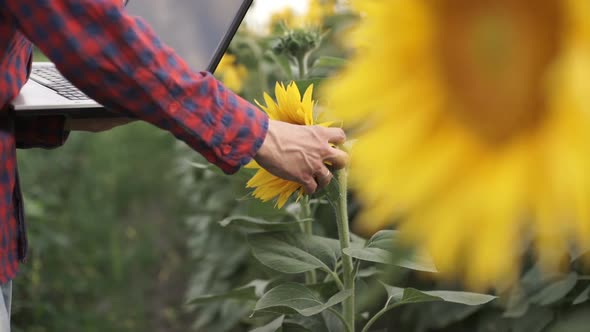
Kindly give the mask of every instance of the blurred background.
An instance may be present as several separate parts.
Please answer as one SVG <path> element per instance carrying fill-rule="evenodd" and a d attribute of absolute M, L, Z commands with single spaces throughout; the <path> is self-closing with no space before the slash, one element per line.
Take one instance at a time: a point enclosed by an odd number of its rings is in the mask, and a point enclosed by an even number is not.
<path fill-rule="evenodd" d="M 100 134 L 72 133 L 66 145 L 58 150 L 20 150 L 18 161 L 25 193 L 30 242 L 30 257 L 14 284 L 13 327 L 15 332 L 84 331 L 156 331 L 167 332 L 210 331 L 251 331 L 256 322 L 248 319 L 253 303 L 230 295 L 202 305 L 186 305 L 191 299 L 209 294 L 221 294 L 255 280 L 269 280 L 282 277 L 263 267 L 252 258 L 242 230 L 220 226 L 219 221 L 234 215 L 260 216 L 270 220 L 283 220 L 290 209 L 275 210 L 272 204 L 263 204 L 249 197 L 245 185 L 251 173 L 246 170 L 230 177 L 225 175 L 168 134 L 140 122 Z M 348 29 L 357 17 L 347 10 L 346 1 L 328 0 L 256 0 L 215 75 L 248 100 L 261 99 L 264 91 L 272 91 L 276 81 L 303 79 L 316 85 L 339 69 L 348 54 L 337 36 Z M 542 279 L 535 267 L 522 272 L 521 288 L 490 305 L 471 307 L 442 303 L 411 305 L 393 312 L 375 325 L 375 331 L 542 332 L 556 321 L 588 317 L 590 309 L 586 304 L 590 296 L 589 278 L 572 278 Z M 162 29 L 180 29 L 170 21 L 177 17 L 197 31 L 201 22 L 191 21 L 191 13 L 201 10 L 199 1 L 175 1 L 173 6 L 163 6 L 162 0 L 132 0 L 129 9 L 144 13 Z M 284 37 L 288 28 L 298 28 L 308 32 L 313 44 L 307 72 L 303 76 L 285 52 Z M 442 286 L 428 278 L 410 273 L 402 276 L 399 282 L 418 288 L 436 288 Z M 315 232 L 334 237 L 335 227 L 326 211 L 319 210 Z M 380 307 L 384 299 L 376 297 L 373 310 Z M 223 10 L 209 7 L 208 12 L 223 15 Z M 573 261 L 569 270 L 576 271 L 579 262 Z M 351 208 L 353 216 L 356 208 L 353 198 Z M 184 48 L 181 39 L 176 48 Z"/>

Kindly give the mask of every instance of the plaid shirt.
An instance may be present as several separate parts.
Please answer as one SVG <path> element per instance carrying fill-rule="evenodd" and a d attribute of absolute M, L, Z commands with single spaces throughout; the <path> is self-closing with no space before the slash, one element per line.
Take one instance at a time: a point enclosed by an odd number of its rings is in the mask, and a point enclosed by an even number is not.
<path fill-rule="evenodd" d="M 209 73 L 192 71 L 186 63 L 158 39 L 152 30 L 140 19 L 129 16 L 121 7 L 121 0 L 0 0 L 0 108 L 6 110 L 6 106 L 18 93 L 27 78 L 32 42 L 44 52 L 64 75 L 84 92 L 108 108 L 124 115 L 146 121 L 173 134 L 227 173 L 233 173 L 248 162 L 262 144 L 268 127 L 268 119 L 265 114 L 224 87 Z M 64 119 L 60 117 L 48 117 L 17 120 L 11 125 L 1 118 L 5 111 L 0 113 L 0 223 L 0 284 L 12 279 L 17 272 L 19 262 L 25 257 L 26 243 L 16 168 L 15 147 L 55 147 L 61 145 L 67 136 L 63 129 Z"/>

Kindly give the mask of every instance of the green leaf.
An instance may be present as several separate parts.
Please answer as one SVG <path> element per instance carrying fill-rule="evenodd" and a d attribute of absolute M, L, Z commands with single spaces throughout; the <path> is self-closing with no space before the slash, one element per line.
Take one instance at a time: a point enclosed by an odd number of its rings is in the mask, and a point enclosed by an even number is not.
<path fill-rule="evenodd" d="M 328 310 L 322 312 L 320 316 L 322 317 L 325 324 L 325 328 L 321 331 L 332 332 L 339 332 L 346 331 L 346 328 L 344 324 L 340 318 L 332 311 Z"/>
<path fill-rule="evenodd" d="M 581 259 L 582 258 L 590 253 L 590 248 L 587 244 L 586 246 L 579 246 L 575 247 L 573 246 L 569 248 L 570 258 L 570 262 L 574 262 Z"/>
<path fill-rule="evenodd" d="M 362 269 L 360 269 L 357 273 L 357 277 L 360 278 L 367 278 L 372 277 L 381 273 L 382 273 L 382 271 L 372 266 Z"/>
<path fill-rule="evenodd" d="M 398 266 L 409 269 L 414 270 L 434 273 L 437 272 L 436 268 L 432 262 L 432 261 L 425 257 L 403 258 L 395 260 L 391 252 L 378 248 L 367 247 L 365 248 L 347 248 L 343 250 L 344 253 L 356 259 L 378 263 Z"/>
<path fill-rule="evenodd" d="M 391 230 L 382 230 L 373 235 L 366 243 L 365 248 L 353 247 L 345 250 L 346 254 L 361 260 L 384 264 L 393 265 L 413 270 L 436 273 L 437 270 L 431 258 L 424 254 L 411 253 L 397 245 L 399 232 Z"/>
<path fill-rule="evenodd" d="M 385 250 L 390 251 L 394 249 L 394 243 L 396 242 L 399 232 L 392 230 L 381 230 L 373 235 L 367 242 L 367 247 L 379 248 Z"/>
<path fill-rule="evenodd" d="M 527 312 L 529 308 L 530 304 L 526 293 L 521 286 L 513 288 L 508 296 L 508 300 L 506 305 L 506 309 L 503 314 L 503 317 L 512 318 L 518 318 L 524 316 Z"/>
<path fill-rule="evenodd" d="M 430 295 L 412 288 L 401 288 L 387 285 L 383 284 L 388 294 L 389 299 L 395 302 L 391 304 L 396 306 L 405 304 L 414 303 L 427 302 L 440 301 L 444 301 L 442 298 Z"/>
<path fill-rule="evenodd" d="M 458 291 L 427 291 L 423 293 L 425 293 L 429 295 L 442 298 L 444 301 L 472 306 L 482 305 L 492 301 L 498 297 L 492 295 L 486 294 L 468 292 Z"/>
<path fill-rule="evenodd" d="M 310 220 L 300 220 L 285 222 L 279 222 L 269 221 L 264 219 L 245 216 L 230 216 L 220 221 L 219 224 L 223 227 L 227 227 L 234 224 L 241 227 L 253 229 L 258 229 L 271 231 L 288 230 L 292 230 L 295 228 L 299 227 L 299 224 Z"/>
<path fill-rule="evenodd" d="M 554 318 L 554 313 L 551 309 L 540 307 L 535 307 L 530 309 L 526 315 L 514 320 L 512 323 L 513 332 L 540 332 L 551 323 Z"/>
<path fill-rule="evenodd" d="M 308 79 L 296 80 L 294 81 L 303 96 L 304 91 L 306 91 L 309 86 L 313 84 L 314 88 L 314 91 L 317 91 L 317 88 L 320 86 L 324 79 L 320 78 L 311 78 L 313 79 Z"/>
<path fill-rule="evenodd" d="M 550 325 L 544 332 L 588 332 L 588 317 L 590 317 L 590 306 L 585 306 L 577 310 L 568 312 L 563 314 L 555 323 Z"/>
<path fill-rule="evenodd" d="M 399 305 L 403 304 L 424 302 L 443 301 L 473 306 L 485 304 L 497 298 L 495 296 L 470 292 L 454 291 L 422 291 L 412 288 L 401 288 L 383 284 L 388 294 L 389 298 L 396 302 L 392 305 Z"/>
<path fill-rule="evenodd" d="M 187 161 L 187 165 L 188 163 L 191 167 L 199 169 L 209 169 L 213 167 L 209 164 L 204 163 L 200 163 L 189 161 Z"/>
<path fill-rule="evenodd" d="M 367 240 L 353 233 L 350 234 L 351 240 L 351 246 L 355 248 L 361 248 L 365 246 L 367 242 Z"/>
<path fill-rule="evenodd" d="M 343 248 L 343 253 L 357 259 L 373 262 L 385 264 L 393 264 L 393 259 L 390 252 L 377 248 Z"/>
<path fill-rule="evenodd" d="M 578 275 L 574 272 L 570 273 L 564 278 L 550 284 L 534 295 L 530 297 L 530 302 L 541 305 L 549 305 L 554 303 L 564 298 L 575 286 L 578 280 Z"/>
<path fill-rule="evenodd" d="M 306 317 L 315 315 L 343 301 L 351 295 L 351 290 L 345 290 L 338 293 L 333 296 L 325 303 L 320 299 L 308 288 L 303 285 L 295 283 L 284 283 L 272 289 L 262 296 L 256 304 L 254 311 L 258 311 L 271 309 L 278 310 L 287 310 L 287 312 L 296 312 Z"/>
<path fill-rule="evenodd" d="M 262 233 L 252 234 L 247 237 L 254 256 L 263 264 L 274 270 L 285 273 L 293 274 L 305 272 L 317 269 L 322 269 L 326 271 L 333 270 L 339 255 L 336 249 L 335 240 L 316 236 L 312 236 L 301 233 L 285 232 L 273 232 L 269 233 Z"/>
<path fill-rule="evenodd" d="M 275 53 L 270 50 L 269 50 L 264 53 L 264 55 L 272 60 L 276 64 L 279 69 L 280 67 L 282 74 L 290 80 L 293 76 L 293 70 L 292 70 L 288 60 L 286 57 L 281 57 L 276 55 Z"/>
<path fill-rule="evenodd" d="M 590 297 L 590 286 L 588 286 L 575 298 L 572 304 L 575 305 L 583 303 L 587 301 Z"/>
<path fill-rule="evenodd" d="M 314 62 L 313 67 L 334 68 L 339 68 L 346 65 L 347 64 L 347 60 L 342 58 L 329 56 L 321 56 Z"/>
<path fill-rule="evenodd" d="M 285 319 L 283 326 L 283 332 L 305 332 L 322 331 L 326 331 L 327 329 L 322 316 L 318 315 L 309 317 L 300 316 L 296 314 Z"/>
<path fill-rule="evenodd" d="M 282 315 L 265 325 L 254 329 L 249 332 L 275 332 L 280 329 L 283 323 L 285 317 L 286 316 Z"/>
<path fill-rule="evenodd" d="M 258 299 L 262 294 L 270 281 L 262 280 L 254 280 L 246 285 L 232 290 L 226 293 L 221 294 L 209 295 L 200 296 L 189 300 L 188 304 L 200 304 L 230 299 L 246 301 L 251 300 L 253 301 Z"/>
<path fill-rule="evenodd" d="M 308 329 L 302 326 L 292 323 L 288 323 L 284 324 L 281 332 L 313 332 L 313 330 Z"/>

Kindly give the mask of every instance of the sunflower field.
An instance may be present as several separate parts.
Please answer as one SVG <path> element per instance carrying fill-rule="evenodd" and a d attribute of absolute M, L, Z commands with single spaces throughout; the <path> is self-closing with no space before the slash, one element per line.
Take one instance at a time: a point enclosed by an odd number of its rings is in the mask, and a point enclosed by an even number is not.
<path fill-rule="evenodd" d="M 301 185 L 278 178 L 253 162 L 229 177 L 187 148 L 136 124 L 95 140 L 79 138 L 53 161 L 78 171 L 66 185 L 49 188 L 42 185 L 62 169 L 45 168 L 37 155 L 27 152 L 21 156 L 32 218 L 41 226 L 31 229 L 38 244 L 21 287 L 28 290 L 15 299 L 17 331 L 55 331 L 368 332 L 587 332 L 590 313 L 590 175 L 590 39 L 590 2 L 582 0 L 440 0 L 310 0 L 305 14 L 287 9 L 274 15 L 265 28 L 242 26 L 215 73 L 219 79 L 276 120 L 301 125 L 345 128 L 349 140 L 339 148 L 351 155 L 347 169 L 334 170 L 331 185 L 313 195 L 305 195 Z M 130 137 L 140 138 L 163 153 L 150 166 L 143 162 L 155 153 L 121 144 L 110 158 L 100 151 Z M 139 177 L 131 188 L 127 179 L 141 166 L 152 174 L 166 168 L 165 177 Z M 97 163 L 118 171 L 106 175 L 89 167 Z M 85 208 L 61 211 L 64 202 Z M 107 209 L 109 198 L 123 203 Z M 44 264 L 35 256 L 55 259 Z M 65 232 L 78 226 L 73 236 Z M 71 253 L 74 244 L 83 250 Z M 130 158 L 125 167 L 119 159 Z"/>

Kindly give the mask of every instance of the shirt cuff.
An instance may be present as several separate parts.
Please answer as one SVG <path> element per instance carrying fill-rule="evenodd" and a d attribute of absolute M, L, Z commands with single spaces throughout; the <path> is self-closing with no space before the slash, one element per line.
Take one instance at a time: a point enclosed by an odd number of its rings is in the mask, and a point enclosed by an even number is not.
<path fill-rule="evenodd" d="M 227 174 L 232 174 L 251 161 L 262 145 L 266 137 L 269 125 L 269 119 L 267 114 L 225 87 L 209 73 L 203 73 L 203 83 L 200 87 L 200 96 L 188 96 L 169 105 L 169 111 L 184 130 L 180 133 L 171 132 L 201 154 L 210 162 L 216 165 Z"/>
<path fill-rule="evenodd" d="M 59 147 L 63 145 L 69 136 L 69 131 L 65 131 L 65 116 L 57 115 L 59 116 L 42 116 L 20 117 L 15 118 L 14 123 L 14 133 L 17 148 L 38 148 L 51 149 Z"/>

